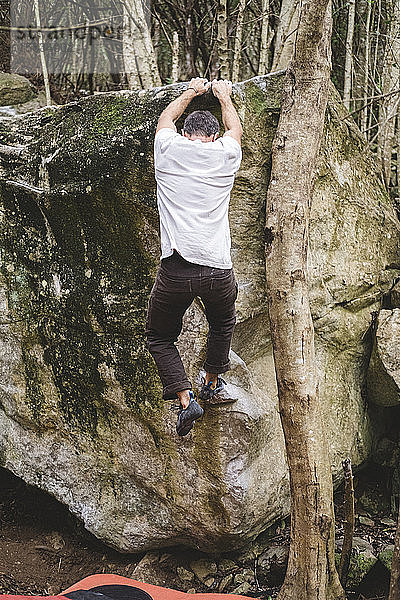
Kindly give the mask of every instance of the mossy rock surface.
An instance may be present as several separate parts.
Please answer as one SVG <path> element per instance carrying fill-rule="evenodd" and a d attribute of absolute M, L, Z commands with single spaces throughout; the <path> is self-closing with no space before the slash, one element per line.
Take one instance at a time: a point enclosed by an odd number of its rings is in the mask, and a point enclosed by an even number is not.
<path fill-rule="evenodd" d="M 20 75 L 11 73 L 0 72 L 0 106 L 4 106 L 15 105 L 27 102 L 35 97 L 36 93 L 32 85 L 28 79 Z"/>
<path fill-rule="evenodd" d="M 374 553 L 371 545 L 363 539 L 355 537 L 353 540 L 353 545 L 347 577 L 346 585 L 346 589 L 351 590 L 356 590 L 377 562 L 378 560 Z M 335 562 L 338 569 L 341 556 L 340 552 L 335 552 Z"/>
<path fill-rule="evenodd" d="M 380 561 L 389 572 L 391 571 L 391 567 L 394 549 L 394 545 L 389 545 L 380 552 L 378 556 L 379 561 Z"/>
<path fill-rule="evenodd" d="M 350 589 L 356 589 L 361 583 L 366 576 L 377 562 L 377 557 L 371 554 L 363 552 L 364 553 L 357 554 L 351 558 L 347 582 L 347 587 Z"/>
<path fill-rule="evenodd" d="M 234 86 L 234 100 L 243 124 L 243 161 L 231 195 L 232 256 L 239 288 L 237 325 L 233 342 L 232 371 L 226 375 L 232 403 L 207 407 L 204 417 L 185 440 L 175 434 L 176 414 L 161 402 L 161 386 L 143 337 L 147 304 L 159 259 L 158 218 L 153 163 L 153 142 L 158 115 L 186 86 L 178 84 L 141 92 L 124 91 L 99 94 L 62 106 L 47 107 L 14 119 L 0 119 L 1 281 L 0 369 L 3 375 L 0 396 L 0 464 L 62 500 L 93 534 L 122 551 L 132 552 L 183 543 L 209 551 L 240 547 L 289 510 L 289 490 L 282 432 L 276 407 L 276 391 L 266 298 L 263 236 L 266 192 L 270 170 L 271 146 L 279 116 L 282 74 L 254 78 Z M 399 222 L 356 127 L 348 123 L 336 93 L 332 90 L 311 215 L 310 260 L 310 287 L 322 400 L 336 480 L 340 478 L 341 458 L 350 454 L 354 466 L 367 459 L 372 440 L 364 393 L 365 374 L 372 342 L 370 330 L 373 317 L 400 271 Z M 195 385 L 204 354 L 207 330 L 200 303 L 195 302 L 187 313 L 179 346 L 189 375 Z M 211 94 L 194 100 L 189 110 L 207 108 L 221 119 L 219 103 Z"/>

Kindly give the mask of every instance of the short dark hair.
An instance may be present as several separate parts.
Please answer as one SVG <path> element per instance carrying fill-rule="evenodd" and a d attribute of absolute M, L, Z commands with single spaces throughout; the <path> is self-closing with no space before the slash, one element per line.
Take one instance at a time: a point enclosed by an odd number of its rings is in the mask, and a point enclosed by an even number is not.
<path fill-rule="evenodd" d="M 216 117 L 209 111 L 196 110 L 189 114 L 184 121 L 183 130 L 190 135 L 203 135 L 209 137 L 219 132 L 219 123 Z"/>

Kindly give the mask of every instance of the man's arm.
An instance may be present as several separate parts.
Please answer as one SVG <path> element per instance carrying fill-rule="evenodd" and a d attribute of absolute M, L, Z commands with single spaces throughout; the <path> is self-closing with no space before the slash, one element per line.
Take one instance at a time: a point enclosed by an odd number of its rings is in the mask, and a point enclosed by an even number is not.
<path fill-rule="evenodd" d="M 211 84 L 205 78 L 193 78 L 190 82 L 188 88 L 177 98 L 168 105 L 161 114 L 159 118 L 156 133 L 163 128 L 170 128 L 176 131 L 176 128 L 174 123 L 183 113 L 191 101 L 195 96 L 204 94 L 209 88 Z"/>
<path fill-rule="evenodd" d="M 218 99 L 220 101 L 221 107 L 222 118 L 225 129 L 224 136 L 229 135 L 235 139 L 240 145 L 243 132 L 239 117 L 233 104 L 231 99 L 232 89 L 232 83 L 227 80 L 214 80 L 211 84 L 213 93 Z"/>

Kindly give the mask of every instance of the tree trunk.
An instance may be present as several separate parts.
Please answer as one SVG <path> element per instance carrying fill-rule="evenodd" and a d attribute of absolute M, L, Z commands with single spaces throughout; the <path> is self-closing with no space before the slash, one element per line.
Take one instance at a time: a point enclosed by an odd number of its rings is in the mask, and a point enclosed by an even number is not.
<path fill-rule="evenodd" d="M 347 109 L 350 110 L 350 101 L 352 78 L 352 63 L 353 41 L 354 33 L 355 11 L 355 0 L 349 0 L 347 33 L 346 40 L 346 54 L 345 61 L 344 82 L 343 101 Z"/>
<path fill-rule="evenodd" d="M 397 152 L 396 169 L 397 191 L 397 210 L 399 214 L 400 212 L 400 199 L 399 201 L 400 193 L 400 112 L 399 110 L 397 117 L 397 133 L 396 137 L 397 141 Z"/>
<path fill-rule="evenodd" d="M 377 83 L 377 76 L 378 68 L 379 60 L 378 62 L 380 44 L 381 32 L 382 8 L 382 0 L 378 0 L 376 8 L 377 15 L 376 16 L 375 36 L 374 57 L 372 69 L 372 73 L 373 81 Z"/>
<path fill-rule="evenodd" d="M 185 26 L 184 30 L 185 34 L 185 46 L 186 68 L 186 75 L 188 80 L 194 77 L 196 77 L 197 73 L 195 57 L 195 45 L 194 22 L 194 17 L 193 10 L 194 0 L 187 0 L 185 8 Z"/>
<path fill-rule="evenodd" d="M 286 69 L 293 55 L 294 46 L 297 28 L 299 23 L 300 4 L 300 0 L 282 0 L 282 2 L 277 30 L 273 63 L 271 71 Z"/>
<path fill-rule="evenodd" d="M 261 35 L 260 52 L 258 70 L 258 74 L 261 75 L 268 73 L 268 53 L 269 49 L 274 33 L 270 28 L 269 23 L 270 0 L 262 0 L 262 14 Z"/>
<path fill-rule="evenodd" d="M 43 39 L 43 35 L 41 29 L 41 21 L 40 16 L 39 5 L 38 0 L 34 0 L 34 7 L 35 13 L 36 25 L 38 29 L 38 40 L 40 57 L 46 97 L 46 105 L 50 106 L 52 104 L 50 90 L 49 80 L 46 61 L 44 50 Z"/>
<path fill-rule="evenodd" d="M 371 40 L 370 62 L 371 60 L 371 83 L 374 89 L 374 93 L 378 94 L 381 88 L 378 84 L 380 77 L 378 79 L 378 73 L 380 73 L 379 64 L 380 60 L 379 56 L 380 54 L 379 50 L 380 48 L 382 35 L 381 34 L 382 8 L 382 0 L 379 0 L 372 5 L 372 30 L 375 34 L 375 39 L 374 48 Z M 377 109 L 375 112 L 375 103 L 372 103 L 368 115 L 368 125 L 367 129 L 369 133 L 368 136 L 370 138 L 372 133 L 372 129 L 377 122 L 376 115 Z M 372 124 L 374 120 L 375 124 Z"/>
<path fill-rule="evenodd" d="M 389 593 L 388 600 L 400 600 L 400 504 L 399 507 L 399 513 L 394 545 L 394 549 L 391 566 L 391 570 L 390 589 Z"/>
<path fill-rule="evenodd" d="M 364 68 L 363 102 L 363 105 L 361 117 L 361 131 L 365 133 L 367 128 L 368 110 L 368 105 L 367 107 L 368 99 L 369 82 L 370 70 L 370 29 L 371 19 L 372 3 L 367 1 L 367 11 L 365 31 L 365 45 Z"/>
<path fill-rule="evenodd" d="M 151 37 L 151 25 L 149 29 L 150 37 L 152 40 L 152 44 L 154 51 L 154 55 L 156 59 L 157 63 L 158 62 L 158 58 L 160 54 L 161 38 L 161 26 L 159 20 L 155 19 L 154 22 L 153 34 Z"/>
<path fill-rule="evenodd" d="M 125 70 L 128 81 L 128 85 L 130 89 L 141 88 L 149 88 L 161 85 L 157 62 L 149 30 L 143 9 L 142 0 L 124 0 L 123 4 L 124 18 L 123 51 Z"/>
<path fill-rule="evenodd" d="M 357 0 L 356 8 L 357 22 L 357 26 L 355 29 L 353 44 L 353 66 L 352 89 L 352 110 L 355 111 L 354 116 L 360 126 L 363 112 L 363 108 L 364 96 L 367 95 L 365 91 L 365 86 L 368 85 L 368 78 L 365 82 L 365 66 L 368 61 L 369 47 L 369 16 L 371 12 L 371 3 L 367 0 Z"/>
<path fill-rule="evenodd" d="M 309 303 L 307 261 L 310 210 L 316 163 L 323 131 L 330 70 L 331 7 L 329 0 L 310 0 L 303 4 L 293 58 L 286 72 L 280 119 L 273 146 L 271 176 L 267 196 L 265 237 L 266 247 L 266 273 L 269 313 L 281 418 L 285 439 L 290 478 L 291 498 L 291 540 L 288 566 L 284 583 L 278 596 L 279 600 L 344 600 L 345 596 L 336 571 L 334 559 L 334 520 L 332 476 L 319 399 L 314 347 L 314 332 Z"/>
<path fill-rule="evenodd" d="M 339 578 L 343 587 L 345 587 L 350 563 L 354 532 L 355 522 L 354 490 L 352 469 L 350 457 L 342 462 L 344 473 L 345 484 L 344 499 L 344 532 L 343 543 L 338 572 Z"/>
<path fill-rule="evenodd" d="M 392 5 L 391 18 L 389 33 L 387 40 L 383 73 L 382 78 L 382 92 L 384 95 L 380 103 L 379 110 L 379 121 L 378 154 L 380 158 L 386 186 L 390 187 L 392 159 L 392 154 L 395 141 L 395 131 L 396 117 L 398 112 L 400 96 L 399 92 L 400 86 L 400 0 L 394 0 Z"/>
<path fill-rule="evenodd" d="M 125 73 L 127 78 L 128 89 L 139 89 L 142 87 L 140 78 L 138 72 L 138 68 L 136 60 L 135 44 L 133 32 L 135 28 L 131 18 L 128 5 L 123 2 L 123 14 L 124 12 L 123 21 L 123 57 Z"/>
<path fill-rule="evenodd" d="M 234 55 L 232 71 L 232 81 L 236 83 L 239 79 L 239 74 L 241 54 L 242 43 L 243 23 L 246 0 L 240 0 L 239 2 L 237 19 L 236 24 L 236 30 L 234 51 Z"/>
<path fill-rule="evenodd" d="M 177 82 L 179 78 L 179 34 L 175 31 L 173 32 L 172 53 L 172 65 L 171 78 L 173 83 Z"/>
<path fill-rule="evenodd" d="M 11 66 L 11 57 L 10 34 L 10 30 L 6 29 L 0 31 L 0 72 L 10 72 Z M 0 2 L 0 23 L 6 27 L 10 27 L 10 4 L 9 0 L 4 2 Z"/>
<path fill-rule="evenodd" d="M 219 66 L 220 78 L 225 79 L 229 79 L 229 71 L 230 73 L 228 58 L 228 32 L 227 25 L 228 21 L 227 12 L 227 0 L 218 0 L 218 8 L 217 21 L 218 25 L 217 34 L 217 49 L 219 61 Z"/>

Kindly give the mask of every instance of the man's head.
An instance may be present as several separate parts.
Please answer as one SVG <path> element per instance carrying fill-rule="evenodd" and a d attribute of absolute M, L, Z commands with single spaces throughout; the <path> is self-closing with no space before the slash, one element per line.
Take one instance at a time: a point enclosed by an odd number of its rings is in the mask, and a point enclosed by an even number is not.
<path fill-rule="evenodd" d="M 205 142 L 213 141 L 218 137 L 219 131 L 219 123 L 215 116 L 209 111 L 204 111 L 198 110 L 189 114 L 186 118 L 183 125 L 182 134 L 186 137 L 192 140 L 199 139 Z"/>

